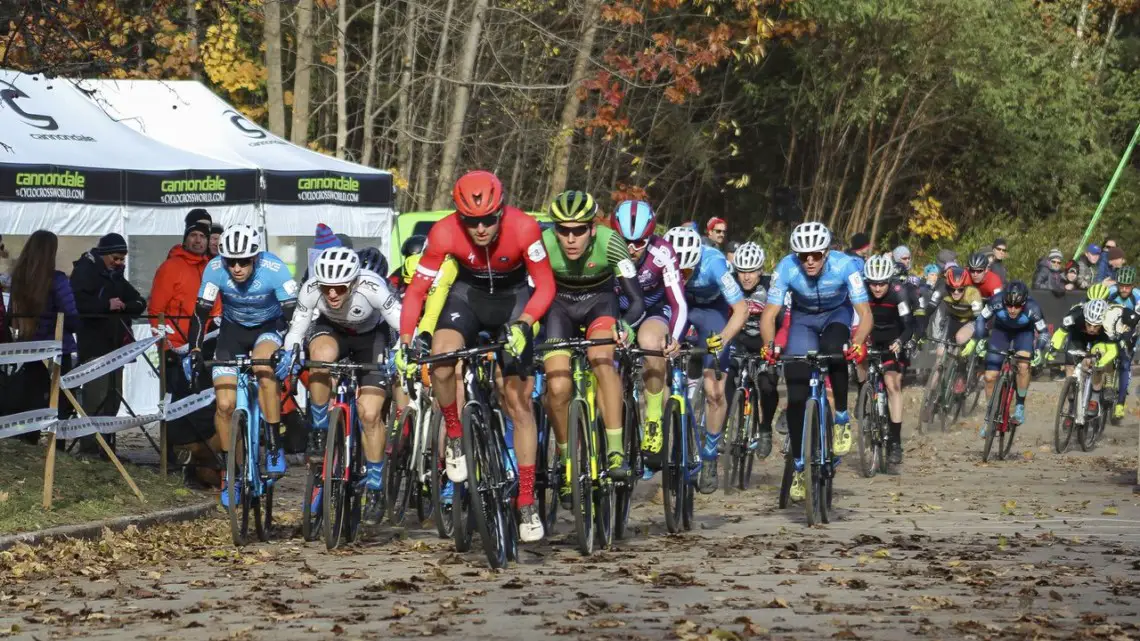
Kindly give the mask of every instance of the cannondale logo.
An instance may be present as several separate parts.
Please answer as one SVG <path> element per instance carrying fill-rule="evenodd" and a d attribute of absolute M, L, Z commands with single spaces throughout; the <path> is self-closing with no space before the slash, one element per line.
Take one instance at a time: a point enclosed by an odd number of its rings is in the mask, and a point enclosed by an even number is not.
<path fill-rule="evenodd" d="M 263 139 L 267 137 L 267 133 L 259 127 L 250 121 L 243 115 L 234 110 L 230 109 L 222 113 L 228 115 L 232 124 L 246 136 L 255 139 Z"/>
<path fill-rule="evenodd" d="M 16 99 L 30 100 L 29 96 L 17 87 L 5 81 L 0 80 L 0 100 L 24 121 L 27 125 L 48 131 L 58 130 L 59 126 L 55 119 L 49 115 L 30 113 L 26 111 L 17 103 Z"/>

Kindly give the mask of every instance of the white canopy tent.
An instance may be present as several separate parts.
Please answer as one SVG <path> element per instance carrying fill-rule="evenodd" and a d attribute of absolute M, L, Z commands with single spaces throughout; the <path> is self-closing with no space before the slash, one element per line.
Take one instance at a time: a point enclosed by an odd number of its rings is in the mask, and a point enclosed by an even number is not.
<path fill-rule="evenodd" d="M 44 228 L 64 236 L 96 236 L 111 232 L 133 235 L 181 235 L 186 210 L 206 205 L 220 222 L 257 222 L 258 174 L 248 167 L 194 153 L 160 143 L 111 120 L 70 81 L 0 69 L 0 212 L 0 233 L 25 235 Z"/>
<path fill-rule="evenodd" d="M 78 83 L 112 118 L 158 141 L 233 164 L 259 169 L 261 176 L 261 199 L 266 230 L 270 236 L 309 236 L 320 221 L 352 237 L 387 239 L 394 211 L 394 192 L 391 173 L 329 157 L 295 145 L 274 135 L 251 121 L 197 81 L 124 80 L 85 80 Z"/>

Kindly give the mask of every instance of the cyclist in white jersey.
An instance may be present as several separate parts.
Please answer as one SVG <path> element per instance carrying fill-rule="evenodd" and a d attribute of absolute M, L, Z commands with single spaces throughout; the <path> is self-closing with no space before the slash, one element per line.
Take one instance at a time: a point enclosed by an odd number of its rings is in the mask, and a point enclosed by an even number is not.
<path fill-rule="evenodd" d="M 398 326 L 401 310 L 400 302 L 380 275 L 361 269 L 359 257 L 352 249 L 337 247 L 323 250 L 314 264 L 312 277 L 302 286 L 289 330 L 285 338 L 282 362 L 291 362 L 293 354 L 300 350 L 307 336 L 308 358 L 315 361 L 334 362 L 345 356 L 360 364 L 378 363 L 387 352 L 388 328 Z M 363 431 L 362 443 L 365 457 L 367 498 L 363 518 L 364 523 L 374 525 L 380 521 L 385 503 L 382 490 L 383 468 L 382 458 L 386 437 L 380 415 L 386 396 L 386 372 L 372 371 L 361 377 L 357 408 Z M 311 461 L 322 459 L 328 424 L 331 378 L 328 370 L 312 369 L 308 384 L 312 425 L 307 453 Z"/>

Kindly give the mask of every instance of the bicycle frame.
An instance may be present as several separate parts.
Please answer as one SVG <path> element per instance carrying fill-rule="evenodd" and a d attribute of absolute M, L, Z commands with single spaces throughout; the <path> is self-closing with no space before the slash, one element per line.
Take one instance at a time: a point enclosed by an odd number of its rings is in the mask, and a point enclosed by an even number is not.
<path fill-rule="evenodd" d="M 260 449 L 260 426 L 262 418 L 260 406 L 257 393 L 250 394 L 251 388 L 257 390 L 256 378 L 250 375 L 250 365 L 239 367 L 235 411 L 245 411 L 247 418 L 246 425 L 247 441 L 248 445 L 244 454 L 246 462 L 247 478 L 242 479 L 242 483 L 249 483 L 254 496 L 260 496 L 264 494 L 267 485 L 271 485 L 273 481 L 263 481 L 260 475 L 252 472 L 259 469 L 257 460 Z M 244 360 L 239 357 L 238 361 Z M 251 404 L 251 395 L 253 400 Z"/>

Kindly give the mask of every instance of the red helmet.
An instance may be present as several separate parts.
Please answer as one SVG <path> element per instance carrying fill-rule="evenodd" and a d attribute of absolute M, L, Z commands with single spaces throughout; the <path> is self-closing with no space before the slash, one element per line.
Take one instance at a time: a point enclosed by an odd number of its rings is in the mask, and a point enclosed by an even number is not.
<path fill-rule="evenodd" d="M 970 284 L 968 273 L 965 269 L 959 266 L 952 266 L 947 268 L 944 274 L 947 286 L 952 289 L 959 289 L 964 288 Z"/>
<path fill-rule="evenodd" d="M 457 211 L 461 215 L 471 217 L 483 217 L 497 214 L 503 208 L 503 187 L 500 181 L 493 173 L 483 170 L 475 170 L 465 174 L 457 180 L 453 189 L 453 197 Z"/>

